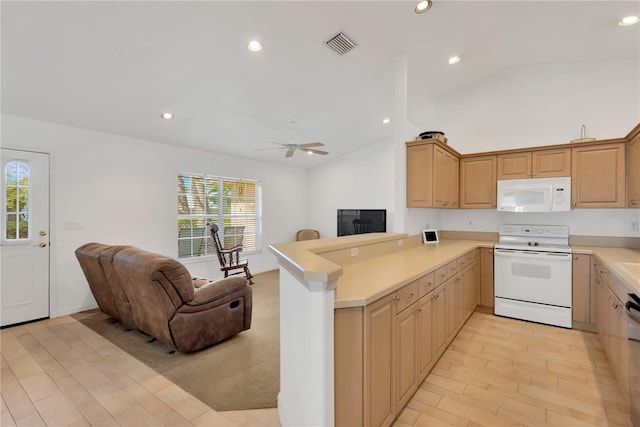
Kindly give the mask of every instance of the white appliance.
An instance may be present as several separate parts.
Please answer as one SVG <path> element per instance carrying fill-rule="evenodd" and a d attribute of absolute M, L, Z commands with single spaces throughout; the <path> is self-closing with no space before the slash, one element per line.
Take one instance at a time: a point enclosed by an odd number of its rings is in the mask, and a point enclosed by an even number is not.
<path fill-rule="evenodd" d="M 569 236 L 569 226 L 527 225 L 500 225 L 499 241 L 494 248 L 494 313 L 498 315 L 568 328 L 572 328 L 572 251 L 568 244 Z"/>
<path fill-rule="evenodd" d="M 534 212 L 567 211 L 571 209 L 571 177 L 557 177 L 555 178 L 543 178 L 508 180 L 499 180 L 497 183 L 497 210 L 508 212 Z"/>

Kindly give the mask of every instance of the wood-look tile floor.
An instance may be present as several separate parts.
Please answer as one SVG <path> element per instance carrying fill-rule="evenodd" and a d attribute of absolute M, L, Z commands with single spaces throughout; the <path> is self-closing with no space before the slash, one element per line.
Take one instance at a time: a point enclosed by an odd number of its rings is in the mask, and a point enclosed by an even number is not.
<path fill-rule="evenodd" d="M 475 312 L 399 416 L 393 426 L 546 426 L 630 426 L 629 412 L 598 337 L 592 333 L 546 326 Z M 217 412 L 69 316 L 2 329 L 0 337 L 1 371 L 0 380 L 1 410 L 0 426 L 14 426 L 279 426 L 277 409 Z"/>
<path fill-rule="evenodd" d="M 629 410 L 599 339 L 594 333 L 548 326 L 495 316 L 475 311 L 394 423 L 394 427 L 415 426 L 616 426 L 630 426 Z"/>
<path fill-rule="evenodd" d="M 1 371 L 0 376 L 1 413 L 0 423 L 1 427 L 16 426 L 264 426 L 280 426 L 277 409 L 217 412 L 71 317 L 67 316 L 0 330 Z"/>

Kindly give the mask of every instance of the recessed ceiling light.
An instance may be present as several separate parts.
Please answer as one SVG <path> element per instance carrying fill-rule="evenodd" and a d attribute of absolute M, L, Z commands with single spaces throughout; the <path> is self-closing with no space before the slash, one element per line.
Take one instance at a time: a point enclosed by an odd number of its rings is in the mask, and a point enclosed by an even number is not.
<path fill-rule="evenodd" d="M 419 2 L 418 2 L 416 6 L 415 7 L 415 13 L 420 14 L 422 14 L 426 12 L 431 8 L 433 4 L 431 0 L 423 0 Z"/>
<path fill-rule="evenodd" d="M 383 124 L 389 124 L 391 121 L 391 119 L 389 118 L 384 118 L 382 121 Z"/>
<path fill-rule="evenodd" d="M 618 23 L 619 26 L 628 26 L 636 24 L 640 22 L 640 18 L 637 16 L 629 16 L 625 17 L 621 20 Z"/>
<path fill-rule="evenodd" d="M 165 120 L 171 120 L 175 117 L 174 116 L 172 113 L 168 112 L 163 112 L 160 117 Z"/>
<path fill-rule="evenodd" d="M 258 52 L 262 50 L 263 48 L 263 46 L 261 42 L 257 40 L 251 40 L 248 45 L 248 49 L 253 52 Z"/>
<path fill-rule="evenodd" d="M 453 56 L 448 59 L 448 64 L 452 65 L 456 64 L 460 62 L 462 58 L 459 56 Z"/>

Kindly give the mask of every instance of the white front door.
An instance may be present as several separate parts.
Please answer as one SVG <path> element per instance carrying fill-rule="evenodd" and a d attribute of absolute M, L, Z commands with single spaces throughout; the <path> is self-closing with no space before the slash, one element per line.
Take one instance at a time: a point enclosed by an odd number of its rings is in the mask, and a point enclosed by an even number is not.
<path fill-rule="evenodd" d="M 1 152 L 2 208 L 1 233 L 1 264 L 0 325 L 4 326 L 49 317 L 49 197 L 49 154 L 7 149 L 2 148 Z"/>

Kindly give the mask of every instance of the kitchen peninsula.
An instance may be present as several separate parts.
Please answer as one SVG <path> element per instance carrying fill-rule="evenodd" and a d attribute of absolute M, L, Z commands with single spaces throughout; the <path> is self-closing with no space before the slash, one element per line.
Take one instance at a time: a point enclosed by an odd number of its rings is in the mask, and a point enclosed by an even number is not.
<path fill-rule="evenodd" d="M 419 235 L 373 233 L 369 234 L 271 245 L 270 249 L 278 258 L 280 265 L 281 355 L 281 386 L 278 402 L 281 421 L 285 425 L 372 425 L 390 424 L 478 304 L 480 292 L 479 247 L 492 248 L 493 241 L 459 240 L 442 240 L 436 245 L 423 245 Z"/>
<path fill-rule="evenodd" d="M 492 305 L 493 279 L 493 262 L 491 233 L 487 233 L 487 240 L 468 240 L 446 237 L 434 245 L 423 245 L 419 236 L 378 233 L 271 245 L 270 250 L 277 256 L 280 265 L 281 355 L 281 385 L 278 403 L 281 423 L 287 425 L 390 425 L 478 304 Z M 626 292 L 640 292 L 640 276 L 632 269 L 640 259 L 640 249 L 600 246 L 581 235 L 573 239 L 574 259 L 587 256 L 586 275 L 575 274 L 583 283 L 573 288 L 586 298 L 586 313 L 607 305 L 605 298 L 597 299 L 602 287 L 599 278 L 604 270 L 609 272 L 609 287 L 622 298 Z M 603 317 L 581 319 L 601 331 Z M 597 267 L 598 275 L 588 276 L 592 264 Z M 623 360 L 624 351 L 610 353 L 607 348 L 609 358 L 616 354 Z M 629 386 L 622 379 L 621 387 L 623 391 Z M 451 236 L 462 237 L 456 232 L 449 232 Z"/>

